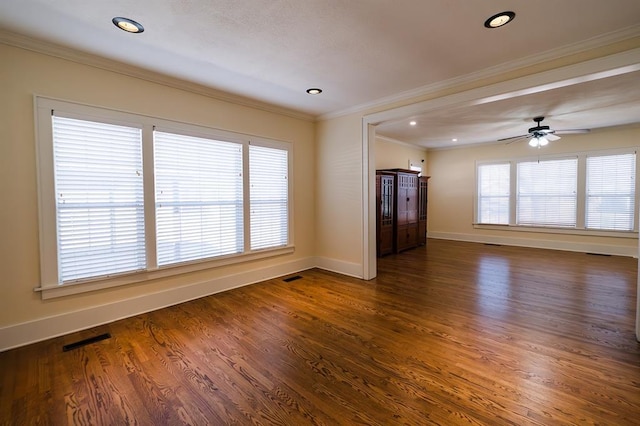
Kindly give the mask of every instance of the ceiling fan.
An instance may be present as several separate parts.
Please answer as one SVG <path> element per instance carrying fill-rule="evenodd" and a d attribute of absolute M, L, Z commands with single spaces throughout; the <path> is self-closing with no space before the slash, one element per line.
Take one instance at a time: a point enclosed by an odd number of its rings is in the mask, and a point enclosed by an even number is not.
<path fill-rule="evenodd" d="M 536 126 L 529 128 L 527 134 L 511 137 L 500 139 L 497 141 L 509 141 L 506 143 L 512 143 L 522 139 L 529 139 L 529 145 L 533 147 L 539 147 L 546 146 L 550 141 L 554 141 L 560 139 L 559 134 L 578 134 L 590 132 L 590 129 L 575 129 L 553 130 L 548 126 L 541 124 L 545 117 L 543 116 L 533 117 L 533 120 L 536 124 Z"/>

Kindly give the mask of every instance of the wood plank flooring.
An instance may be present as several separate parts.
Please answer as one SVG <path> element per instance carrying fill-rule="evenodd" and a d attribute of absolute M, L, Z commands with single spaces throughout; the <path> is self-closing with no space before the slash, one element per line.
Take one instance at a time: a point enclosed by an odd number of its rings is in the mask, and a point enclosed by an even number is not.
<path fill-rule="evenodd" d="M 304 271 L 298 281 L 271 280 L 0 354 L 0 425 L 124 425 L 234 424 L 239 425 L 564 425 L 569 424 L 640 425 L 640 346 L 634 336 L 637 259 L 436 240 L 429 240 L 428 246 L 380 259 L 378 279 L 367 282 L 319 270 Z M 111 338 L 63 353 L 63 345 L 103 333 L 111 333 Z"/>

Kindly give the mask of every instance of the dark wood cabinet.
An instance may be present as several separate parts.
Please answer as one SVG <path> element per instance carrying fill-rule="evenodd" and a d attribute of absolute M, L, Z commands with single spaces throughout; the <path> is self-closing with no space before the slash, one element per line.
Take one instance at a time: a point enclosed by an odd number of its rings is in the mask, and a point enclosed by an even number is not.
<path fill-rule="evenodd" d="M 427 210 L 426 206 L 428 177 L 420 177 L 418 172 L 402 169 L 386 169 L 377 171 L 376 178 L 377 222 L 377 255 L 381 256 L 391 253 L 397 253 L 426 243 L 427 221 Z"/>

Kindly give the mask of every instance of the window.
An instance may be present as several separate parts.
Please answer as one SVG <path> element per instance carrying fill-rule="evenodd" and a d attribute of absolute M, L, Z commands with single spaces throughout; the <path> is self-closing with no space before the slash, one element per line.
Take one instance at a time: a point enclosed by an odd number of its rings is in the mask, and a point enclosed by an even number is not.
<path fill-rule="evenodd" d="M 634 224 L 635 189 L 635 153 L 613 155 L 587 156 L 586 205 L 586 227 L 592 229 L 625 230 L 633 230 Z"/>
<path fill-rule="evenodd" d="M 155 131 L 154 136 L 157 253 L 159 265 L 164 265 L 242 252 L 244 248 L 243 228 L 242 144 Z"/>
<path fill-rule="evenodd" d="M 509 224 L 510 177 L 510 163 L 503 163 L 501 164 L 483 164 L 478 166 L 478 189 L 478 222 L 485 224 Z"/>
<path fill-rule="evenodd" d="M 577 158 L 556 160 L 520 162 L 517 163 L 517 224 L 524 225 L 576 227 L 577 187 Z"/>
<path fill-rule="evenodd" d="M 254 250 L 287 245 L 288 238 L 288 154 L 285 150 L 269 147 L 251 145 L 249 149 L 250 157 L 250 193 L 251 249 Z"/>
<path fill-rule="evenodd" d="M 590 234 L 613 236 L 623 236 L 612 231 L 635 232 L 637 228 L 635 191 L 637 177 L 635 172 L 637 159 L 636 152 L 627 149 L 575 154 L 561 157 L 530 160 L 512 160 L 504 162 L 478 163 L 476 167 L 477 177 L 476 202 L 476 225 L 499 225 L 556 228 Z"/>
<path fill-rule="evenodd" d="M 59 281 L 64 282 L 128 271 L 143 270 L 146 266 L 145 256 L 141 129 L 54 116 L 52 120 L 55 181 Z"/>
<path fill-rule="evenodd" d="M 39 193 L 42 290 L 58 288 L 63 284 L 82 283 L 85 290 L 130 283 L 252 259 L 292 252 L 291 237 L 290 197 L 291 144 L 133 114 L 63 102 L 37 97 L 36 102 L 37 116 L 38 185 Z"/>

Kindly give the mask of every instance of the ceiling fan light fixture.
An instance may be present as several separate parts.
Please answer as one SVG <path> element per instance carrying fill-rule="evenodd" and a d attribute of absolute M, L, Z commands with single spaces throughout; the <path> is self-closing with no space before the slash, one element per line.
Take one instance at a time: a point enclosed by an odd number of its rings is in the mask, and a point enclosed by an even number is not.
<path fill-rule="evenodd" d="M 128 18 L 120 17 L 114 17 L 112 20 L 113 24 L 119 28 L 127 32 L 134 33 L 140 33 L 144 32 L 144 27 L 139 23 L 135 21 Z"/>
<path fill-rule="evenodd" d="M 539 148 L 548 145 L 549 141 L 543 136 L 536 136 L 532 138 L 531 138 L 529 142 L 530 147 Z"/>
<path fill-rule="evenodd" d="M 515 13 L 512 11 L 505 11 L 500 13 L 499 13 L 490 17 L 484 22 L 484 27 L 492 29 L 501 27 L 512 21 L 515 17 Z"/>

